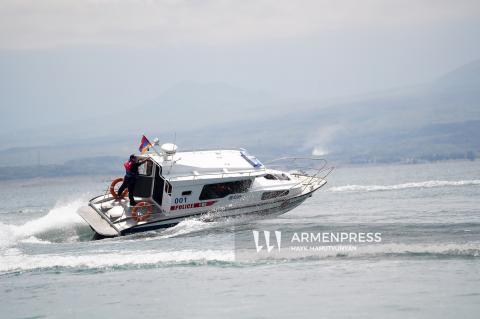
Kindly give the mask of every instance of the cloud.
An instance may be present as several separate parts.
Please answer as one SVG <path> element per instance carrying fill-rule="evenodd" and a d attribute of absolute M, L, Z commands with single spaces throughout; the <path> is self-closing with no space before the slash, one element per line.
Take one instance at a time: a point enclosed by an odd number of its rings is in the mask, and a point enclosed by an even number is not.
<path fill-rule="evenodd" d="M 479 17 L 480 3 L 476 0 L 445 1 L 437 0 L 400 1 L 366 0 L 362 1 L 354 0 L 339 1 L 329 0 L 306 0 L 302 1 L 280 0 L 245 0 L 241 1 L 227 0 L 165 0 L 161 1 L 151 0 L 100 0 L 80 1 L 58 0 L 3 0 L 0 4 L 0 49 L 21 49 L 103 45 L 139 47 L 159 47 L 173 45 L 208 44 L 221 45 L 278 40 L 301 37 L 309 37 L 333 30 L 364 28 L 385 28 L 407 26 L 421 26 Z"/>

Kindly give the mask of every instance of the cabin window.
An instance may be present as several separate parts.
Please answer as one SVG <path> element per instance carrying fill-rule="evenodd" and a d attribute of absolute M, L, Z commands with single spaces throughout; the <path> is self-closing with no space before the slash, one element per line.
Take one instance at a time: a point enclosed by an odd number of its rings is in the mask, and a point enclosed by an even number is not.
<path fill-rule="evenodd" d="M 283 174 L 276 174 L 276 177 L 280 180 L 290 180 L 290 179 L 286 174 L 282 173 Z"/>
<path fill-rule="evenodd" d="M 266 200 L 275 198 L 288 195 L 289 191 L 290 190 L 284 190 L 280 191 L 274 191 L 264 192 L 262 195 L 261 200 Z"/>
<path fill-rule="evenodd" d="M 172 192 L 172 186 L 169 182 L 165 182 L 165 192 L 169 194 L 170 196 Z"/>
<path fill-rule="evenodd" d="M 139 175 L 150 176 L 152 175 L 153 165 L 153 163 L 149 160 L 140 166 L 139 167 Z"/>
<path fill-rule="evenodd" d="M 231 194 L 242 193 L 247 192 L 253 182 L 250 180 L 241 180 L 243 181 L 238 181 L 219 183 L 206 185 L 204 186 L 200 195 L 199 200 L 205 200 L 212 199 L 223 198 Z"/>
<path fill-rule="evenodd" d="M 280 174 L 267 174 L 263 177 L 266 179 L 271 180 L 290 180 L 290 179 L 286 174 L 282 173 Z"/>
<path fill-rule="evenodd" d="M 183 191 L 182 194 L 182 196 L 187 196 L 192 194 L 192 191 Z"/>

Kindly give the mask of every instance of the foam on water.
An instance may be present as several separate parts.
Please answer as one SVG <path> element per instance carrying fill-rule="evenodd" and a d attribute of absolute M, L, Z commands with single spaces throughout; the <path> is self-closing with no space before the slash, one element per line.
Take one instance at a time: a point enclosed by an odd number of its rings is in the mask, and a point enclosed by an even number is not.
<path fill-rule="evenodd" d="M 240 224 L 260 218 L 262 217 L 253 215 L 250 216 L 246 215 L 223 217 L 219 218 L 215 213 L 211 213 L 200 217 L 196 217 L 188 218 L 182 221 L 178 224 L 172 227 L 162 231 L 160 238 L 168 238 L 200 232 L 205 231 L 217 229 L 217 228 L 226 229 L 230 226 Z"/>
<path fill-rule="evenodd" d="M 112 253 L 98 252 L 97 254 L 73 255 L 58 255 L 50 254 L 28 255 L 23 253 L 17 249 L 9 249 L 2 258 L 2 263 L 0 263 L 0 272 L 21 271 L 27 271 L 37 269 L 44 269 L 61 267 L 68 268 L 97 269 L 101 269 L 126 266 L 140 266 L 172 264 L 184 264 L 188 263 L 203 264 L 214 261 L 226 262 L 230 262 L 234 260 L 234 253 L 230 250 L 188 250 L 166 251 L 124 251 Z"/>
<path fill-rule="evenodd" d="M 367 192 L 372 191 L 377 191 L 400 190 L 406 189 L 425 188 L 443 187 L 460 186 L 465 186 L 480 185 L 480 180 L 464 180 L 454 181 L 432 180 L 421 182 L 415 182 L 405 183 L 393 185 L 348 185 L 336 187 L 331 187 L 328 191 L 335 192 L 359 192 L 363 191 Z"/>
<path fill-rule="evenodd" d="M 421 244 L 408 244 L 398 243 L 378 244 L 351 246 L 356 249 L 347 250 L 338 249 L 313 249 L 302 251 L 285 249 L 282 253 L 283 256 L 288 258 L 309 257 L 377 257 L 400 256 L 421 256 L 454 257 L 480 257 L 480 242 L 472 242 L 461 244 L 457 243 Z M 330 248 L 335 246 L 326 246 L 326 248 Z"/>
<path fill-rule="evenodd" d="M 50 244 L 53 243 L 47 240 L 43 240 L 38 238 L 34 236 L 30 236 L 30 237 L 20 240 L 19 242 L 23 243 L 34 244 Z"/>
<path fill-rule="evenodd" d="M 165 230 L 161 232 L 161 237 L 165 238 L 169 238 L 192 233 L 199 231 L 202 231 L 211 227 L 213 227 L 216 225 L 212 222 L 206 222 L 199 219 L 191 218 L 192 219 L 187 219 L 172 227 Z"/>
<path fill-rule="evenodd" d="M 10 246 L 20 241 L 30 240 L 32 243 L 36 239 L 38 243 L 40 241 L 34 236 L 54 230 L 62 230 L 84 224 L 86 223 L 76 213 L 77 209 L 84 203 L 80 200 L 76 200 L 71 202 L 63 204 L 58 204 L 47 213 L 46 215 L 36 219 L 31 220 L 21 225 L 13 225 L 0 223 L 0 248 Z"/>
<path fill-rule="evenodd" d="M 177 265 L 203 266 L 219 262 L 222 266 L 239 264 L 246 265 L 264 264 L 274 262 L 296 262 L 300 260 L 318 260 L 326 258 L 357 258 L 416 257 L 422 256 L 429 257 L 476 258 L 480 257 L 480 243 L 454 244 L 384 244 L 360 246 L 351 251 L 325 250 L 320 251 L 310 250 L 301 252 L 284 249 L 280 255 L 257 255 L 255 250 L 240 251 L 242 257 L 236 260 L 236 250 L 217 250 L 213 249 L 199 250 L 173 250 L 163 251 L 155 250 L 106 252 L 102 251 L 91 251 L 85 255 L 45 254 L 29 255 L 16 248 L 10 248 L 3 254 L 0 266 L 0 272 L 6 273 L 14 271 L 30 271 L 38 269 L 63 268 L 82 269 L 113 269 L 136 268 L 163 267 Z"/>

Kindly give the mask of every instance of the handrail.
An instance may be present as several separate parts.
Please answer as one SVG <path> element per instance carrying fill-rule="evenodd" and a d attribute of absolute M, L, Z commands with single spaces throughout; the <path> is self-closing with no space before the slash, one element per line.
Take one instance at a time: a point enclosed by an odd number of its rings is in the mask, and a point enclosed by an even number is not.
<path fill-rule="evenodd" d="M 327 163 L 326 159 L 322 158 L 314 157 L 306 157 L 298 156 L 296 157 L 282 157 L 271 160 L 265 163 L 266 164 L 270 164 L 275 162 L 291 160 L 293 162 L 294 162 L 298 160 L 320 161 L 323 163 L 323 164 L 321 168 L 323 169 L 327 164 Z M 313 169 L 317 170 L 317 168 L 315 167 L 305 167 L 309 169 Z M 279 164 L 275 165 L 269 165 L 272 166 L 282 166 Z M 298 167 L 301 168 L 305 168 L 303 167 Z"/>
<path fill-rule="evenodd" d="M 282 160 L 288 160 L 292 159 L 294 160 L 298 159 L 313 160 L 320 160 L 326 162 L 326 159 L 320 157 L 306 156 L 284 156 L 286 157 L 282 157 L 271 160 L 267 162 L 265 162 L 266 164 Z"/>
<path fill-rule="evenodd" d="M 178 151 L 174 154 L 178 154 L 190 152 L 195 152 L 214 151 L 242 151 L 242 149 L 240 148 L 231 148 L 227 149 L 215 148 L 201 148 L 197 149 L 189 149 Z M 159 156 L 159 154 L 155 153 L 150 151 L 142 156 L 149 155 Z"/>
<path fill-rule="evenodd" d="M 210 151 L 240 151 L 243 149 L 239 148 L 238 149 L 236 148 L 225 149 L 217 148 L 201 148 L 197 149 L 191 149 L 183 150 L 177 153 L 188 152 L 193 152 Z"/>
<path fill-rule="evenodd" d="M 311 170 L 315 171 L 314 175 L 316 175 L 322 171 L 324 170 L 327 165 L 327 161 L 323 158 L 311 157 L 303 157 L 297 156 L 299 157 L 283 157 L 272 160 L 266 163 L 273 163 L 275 162 L 291 160 L 294 165 L 280 165 L 282 164 L 268 165 L 271 167 L 277 167 L 292 168 L 296 170 L 302 171 L 307 170 Z M 322 163 L 320 167 L 316 167 L 312 165 L 311 166 L 294 164 L 298 160 L 319 161 Z M 303 172 L 306 174 L 308 173 Z"/>
<path fill-rule="evenodd" d="M 267 168 L 263 167 L 255 170 L 248 170 L 232 172 L 212 172 L 200 174 L 196 174 L 176 175 L 171 177 L 163 176 L 164 177 L 169 181 L 176 178 L 193 177 L 194 177 L 193 180 L 197 180 L 197 177 L 206 176 L 216 175 L 220 175 L 221 177 L 219 178 L 225 178 L 226 175 L 231 175 L 240 174 L 244 176 L 245 176 L 244 174 L 248 173 L 246 176 L 251 176 L 266 172 Z"/>
<path fill-rule="evenodd" d="M 262 173 L 266 173 L 267 167 L 264 166 L 260 168 L 253 170 L 247 170 L 231 172 L 225 172 L 221 171 L 215 172 L 211 172 L 199 174 L 191 174 L 189 173 L 181 175 L 175 175 L 170 177 L 167 175 L 162 175 L 167 181 L 171 181 L 176 179 L 183 178 L 193 177 L 194 182 L 195 181 L 204 176 L 211 176 L 218 175 L 221 179 L 238 175 L 250 177 L 255 176 Z M 312 157 L 306 157 L 298 156 L 296 157 L 282 157 L 265 162 L 265 164 L 273 163 L 284 160 L 291 160 L 294 162 L 298 160 L 304 160 L 321 161 L 324 163 L 320 168 L 307 166 L 295 166 L 294 169 L 303 170 L 313 170 L 316 172 L 310 175 L 310 174 L 305 173 L 306 176 L 313 178 L 317 177 L 320 172 L 324 171 L 327 164 L 327 162 L 324 158 Z M 330 167 L 328 172 L 323 178 L 329 175 L 334 167 Z M 271 167 L 281 167 L 282 165 L 278 164 L 276 165 L 269 165 L 271 169 Z M 213 151 L 218 150 L 216 149 L 204 149 L 204 151 Z M 191 149 L 187 152 L 193 152 Z M 219 150 L 224 150 L 226 149 L 217 149 Z M 236 150 L 235 148 L 230 150 Z"/>
<path fill-rule="evenodd" d="M 310 185 L 311 185 L 315 178 L 319 178 L 323 180 L 335 169 L 333 167 L 326 168 L 328 162 L 324 158 L 309 156 L 311 157 L 299 156 L 295 156 L 293 157 L 282 157 L 266 162 L 265 164 L 273 163 L 275 162 L 291 160 L 293 163 L 298 160 L 322 161 L 323 166 L 322 164 L 320 168 L 307 166 L 308 167 L 299 166 L 297 165 L 292 168 L 298 170 L 303 174 L 303 176 L 309 177 L 308 181 L 304 181 L 297 184 L 305 183 L 304 189 Z M 310 175 L 302 170 L 313 170 L 314 172 Z M 270 165 L 270 167 L 278 167 L 283 165 L 278 164 L 276 165 Z M 321 172 L 327 172 L 324 176 L 319 176 Z M 300 174 L 292 174 L 295 175 L 302 175 Z"/>
<path fill-rule="evenodd" d="M 290 173 L 293 175 L 302 175 L 309 178 L 307 182 L 303 181 L 298 184 L 305 184 L 305 188 L 312 184 L 313 180 L 317 178 L 324 179 L 334 170 L 334 166 L 326 168 L 327 163 L 326 159 L 312 156 L 292 156 L 294 157 L 285 156 L 265 162 L 267 165 L 275 162 L 291 160 L 293 163 L 299 160 L 321 161 L 322 163 L 321 168 L 295 165 L 292 169 L 299 170 L 301 174 Z M 193 177 L 192 181 L 196 181 L 201 177 L 218 175 L 220 179 L 222 179 L 236 175 L 251 177 L 267 172 L 267 168 L 263 165 L 261 168 L 231 172 L 217 171 L 219 172 L 211 172 L 199 174 L 193 174 L 175 175 L 168 178 L 168 175 L 163 175 L 166 181 L 170 182 L 176 179 Z M 199 150 L 194 150 L 182 151 L 184 152 L 207 151 L 222 151 L 226 149 L 201 149 Z M 148 157 L 161 166 L 162 165 L 155 160 L 153 154 L 147 154 Z M 284 165 L 279 164 L 269 165 L 269 167 L 287 167 Z M 319 176 L 321 172 L 327 172 L 323 177 Z M 312 170 L 315 172 L 308 174 L 307 170 Z M 228 149 L 231 150 L 238 150 L 236 149 Z M 243 149 L 237 149 L 240 151 Z M 297 184 L 293 186 L 299 185 Z"/>

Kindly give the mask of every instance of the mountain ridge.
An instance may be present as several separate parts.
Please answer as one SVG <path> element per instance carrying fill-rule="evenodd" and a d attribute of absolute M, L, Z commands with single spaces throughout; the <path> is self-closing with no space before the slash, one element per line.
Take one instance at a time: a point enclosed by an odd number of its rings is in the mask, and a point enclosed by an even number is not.
<path fill-rule="evenodd" d="M 283 107 L 276 108 L 275 99 L 261 92 L 250 91 L 219 83 L 209 84 L 181 84 L 163 95 L 163 99 L 171 102 L 169 116 L 161 116 L 165 106 L 160 98 L 143 105 L 136 110 L 134 126 L 124 125 L 118 138 L 108 134 L 98 141 L 93 137 L 83 139 L 81 143 L 74 140 L 56 149 L 61 143 L 43 147 L 50 157 L 62 161 L 80 157 L 116 155 L 132 152 L 142 132 L 152 137 L 158 135 L 162 141 L 172 141 L 176 131 L 176 142 L 181 148 L 212 147 L 245 147 L 262 157 L 270 157 L 287 153 L 302 154 L 322 153 L 339 162 L 377 161 L 392 162 L 418 160 L 433 158 L 469 158 L 480 153 L 480 145 L 470 136 L 480 136 L 480 60 L 476 60 L 443 75 L 430 83 L 418 86 L 332 101 L 280 101 Z M 204 102 L 210 99 L 210 94 L 217 104 L 209 108 L 201 108 L 184 116 L 173 105 L 182 98 L 190 108 L 200 96 Z M 11 163 L 21 154 L 28 158 L 36 155 L 28 148 L 0 150 L 0 165 Z M 222 104 L 227 102 L 239 109 L 240 117 L 227 107 L 225 112 L 231 117 L 219 121 L 215 116 Z M 228 97 L 233 92 L 237 97 L 228 102 Z M 183 97 L 179 95 L 193 91 L 197 93 Z M 116 114 L 120 119 L 128 115 Z M 201 117 L 202 121 L 194 122 Z"/>

